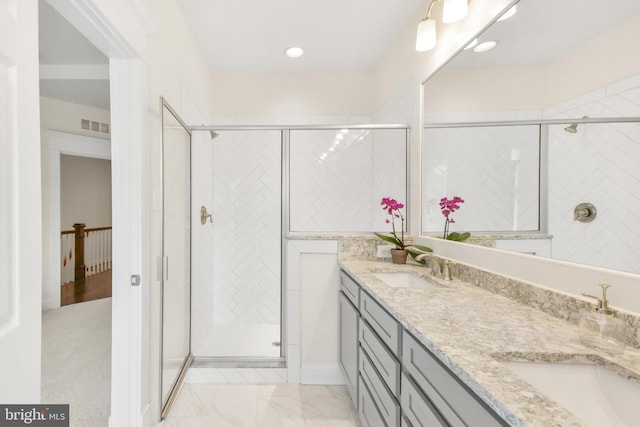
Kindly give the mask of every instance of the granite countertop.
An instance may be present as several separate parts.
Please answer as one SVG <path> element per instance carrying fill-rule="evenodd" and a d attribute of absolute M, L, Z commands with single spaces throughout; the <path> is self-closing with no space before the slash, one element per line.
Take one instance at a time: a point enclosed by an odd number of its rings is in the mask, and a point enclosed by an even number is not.
<path fill-rule="evenodd" d="M 395 265 L 387 261 L 341 260 L 340 264 L 360 285 L 388 310 L 408 330 L 488 405 L 512 426 L 583 426 L 580 420 L 499 363 L 499 360 L 522 361 L 567 361 L 588 362 L 604 365 L 640 382 L 640 350 L 628 346 L 624 353 L 615 355 L 589 348 L 579 342 L 579 327 L 538 310 L 458 280 L 446 281 L 431 276 L 428 268 L 417 264 Z M 392 288 L 374 276 L 375 272 L 405 272 L 409 271 L 428 278 L 442 286 L 430 289 Z"/>

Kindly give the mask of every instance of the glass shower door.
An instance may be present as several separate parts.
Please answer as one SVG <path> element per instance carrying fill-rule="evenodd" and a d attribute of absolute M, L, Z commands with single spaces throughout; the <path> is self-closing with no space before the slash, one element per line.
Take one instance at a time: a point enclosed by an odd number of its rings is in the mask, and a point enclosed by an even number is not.
<path fill-rule="evenodd" d="M 161 394 L 160 398 L 161 420 L 165 417 L 179 389 L 187 369 L 191 362 L 191 234 L 190 218 L 191 214 L 191 136 L 189 131 L 173 110 L 163 99 L 162 104 L 162 177 L 163 189 L 162 218 L 163 222 L 161 276 L 162 281 L 161 296 L 162 304 L 161 311 L 162 325 L 161 348 Z"/>

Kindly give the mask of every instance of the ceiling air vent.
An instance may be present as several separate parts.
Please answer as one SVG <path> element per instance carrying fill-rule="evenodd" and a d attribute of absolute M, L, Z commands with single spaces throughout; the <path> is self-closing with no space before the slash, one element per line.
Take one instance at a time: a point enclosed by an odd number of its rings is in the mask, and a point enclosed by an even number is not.
<path fill-rule="evenodd" d="M 81 129 L 87 131 L 95 132 L 105 134 L 110 134 L 110 123 L 105 123 L 99 122 L 87 119 L 81 119 Z"/>

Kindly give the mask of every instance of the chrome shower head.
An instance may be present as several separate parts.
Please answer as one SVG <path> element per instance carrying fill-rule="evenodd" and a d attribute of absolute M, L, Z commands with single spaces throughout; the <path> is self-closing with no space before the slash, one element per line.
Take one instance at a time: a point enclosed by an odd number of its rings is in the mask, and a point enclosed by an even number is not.
<path fill-rule="evenodd" d="M 219 134 L 213 130 L 208 131 L 210 132 L 210 138 L 213 139 L 219 136 Z"/>
<path fill-rule="evenodd" d="M 573 133 L 573 134 L 577 133 L 577 129 L 578 123 L 573 123 L 563 129 L 569 133 Z M 582 119 L 586 119 L 590 117 L 587 116 L 583 116 Z"/>

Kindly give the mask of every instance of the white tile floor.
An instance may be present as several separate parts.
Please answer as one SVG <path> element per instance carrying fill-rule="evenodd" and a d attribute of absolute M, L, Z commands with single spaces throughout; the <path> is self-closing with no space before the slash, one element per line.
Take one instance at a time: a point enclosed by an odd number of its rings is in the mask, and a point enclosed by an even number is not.
<path fill-rule="evenodd" d="M 294 384 L 253 385 L 185 384 L 162 427 L 360 427 L 356 411 L 344 386 L 302 385 Z"/>

